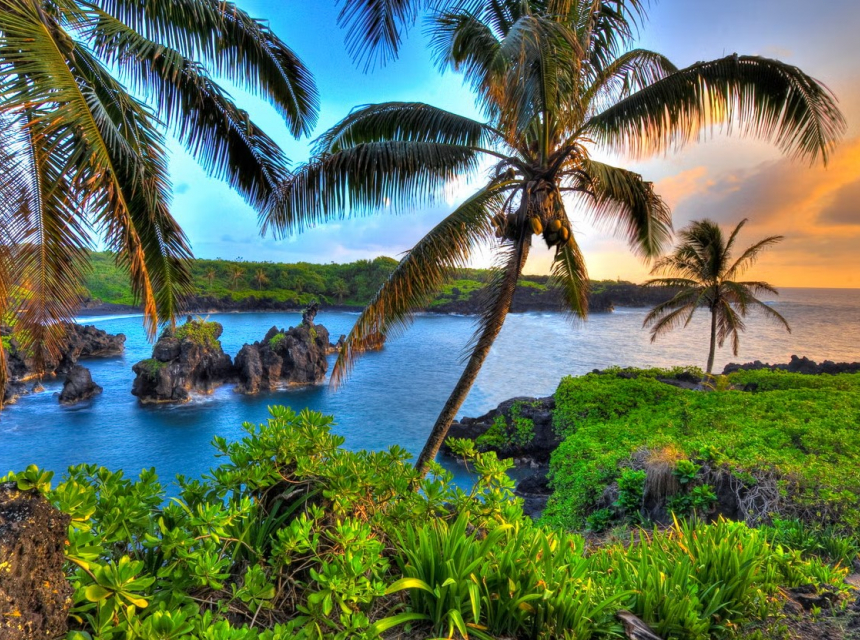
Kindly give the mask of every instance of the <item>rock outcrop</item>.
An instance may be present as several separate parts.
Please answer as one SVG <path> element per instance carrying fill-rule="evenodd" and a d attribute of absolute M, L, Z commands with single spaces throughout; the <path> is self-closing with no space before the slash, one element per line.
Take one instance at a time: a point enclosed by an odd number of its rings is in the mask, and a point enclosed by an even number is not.
<path fill-rule="evenodd" d="M 54 509 L 36 490 L 22 491 L 13 483 L 0 484 L 0 637 L 4 640 L 31 640 L 37 638 L 64 638 L 68 627 L 68 615 L 73 591 L 64 574 L 64 549 L 70 517 Z"/>
<path fill-rule="evenodd" d="M 63 388 L 59 395 L 59 403 L 65 405 L 72 405 L 89 399 L 103 392 L 102 387 L 94 383 L 90 370 L 80 365 L 75 365 L 68 373 L 64 382 Z"/>
<path fill-rule="evenodd" d="M 780 370 L 795 373 L 811 375 L 850 373 L 860 373 L 860 362 L 848 363 L 837 363 L 827 360 L 819 364 L 806 357 L 800 357 L 792 355 L 789 363 L 772 365 L 758 360 L 743 364 L 731 363 L 726 365 L 723 371 L 724 376 L 742 370 Z"/>
<path fill-rule="evenodd" d="M 562 441 L 553 428 L 554 397 L 544 398 L 521 397 L 509 399 L 482 416 L 475 418 L 464 417 L 458 422 L 453 422 L 447 437 L 472 439 L 476 441 L 479 450 L 496 452 L 500 458 L 512 458 L 515 465 L 517 482 L 515 493 L 523 499 L 523 512 L 535 519 L 540 517 L 552 492 L 548 485 L 549 457 Z M 442 452 L 451 456 L 451 450 L 443 443 Z"/>
<path fill-rule="evenodd" d="M 473 418 L 466 417 L 452 424 L 448 434 L 449 438 L 465 438 L 478 441 L 479 449 L 497 452 L 500 458 L 512 458 L 518 466 L 539 466 L 547 463 L 553 450 L 560 444 L 561 440 L 553 428 L 552 417 L 555 406 L 555 399 L 551 396 L 544 398 L 519 397 L 504 401 L 498 407 L 479 417 Z M 443 452 L 450 453 L 449 449 L 443 444 Z M 492 438 L 480 437 L 491 434 Z"/>
<path fill-rule="evenodd" d="M 123 334 L 114 335 L 90 325 L 84 326 L 69 323 L 65 325 L 64 345 L 58 357 L 48 357 L 44 365 L 42 375 L 49 377 L 66 375 L 83 359 L 109 357 L 122 354 L 127 336 Z M 37 368 L 34 359 L 26 354 L 8 326 L 2 326 L 0 332 L 4 339 L 8 383 L 4 399 L 5 403 L 13 402 L 20 396 L 30 393 L 30 388 L 23 383 L 37 377 Z"/>
<path fill-rule="evenodd" d="M 200 319 L 193 321 L 190 317 L 185 324 L 174 329 L 167 328 L 153 347 L 152 358 L 137 363 L 131 368 L 137 375 L 133 384 L 132 393 L 144 403 L 179 403 L 188 401 L 193 393 L 208 394 L 220 385 L 235 379 L 235 369 L 229 355 L 225 354 L 218 339 L 224 330 L 221 324 Z"/>
<path fill-rule="evenodd" d="M 63 349 L 62 356 L 55 370 L 56 374 L 67 373 L 82 359 L 111 357 L 122 354 L 126 339 L 125 334 L 118 334 L 114 335 L 90 325 L 85 326 L 74 324 L 67 324 L 66 329 L 65 348 Z"/>
<path fill-rule="evenodd" d="M 317 309 L 312 306 L 303 313 L 303 321 L 299 326 L 281 330 L 273 326 L 259 342 L 244 345 L 235 358 L 238 380 L 235 390 L 239 393 L 254 394 L 262 390 L 273 390 L 289 385 L 300 385 L 315 384 L 323 381 L 327 370 L 327 355 L 331 348 L 328 330 L 324 326 L 313 324 Z"/>

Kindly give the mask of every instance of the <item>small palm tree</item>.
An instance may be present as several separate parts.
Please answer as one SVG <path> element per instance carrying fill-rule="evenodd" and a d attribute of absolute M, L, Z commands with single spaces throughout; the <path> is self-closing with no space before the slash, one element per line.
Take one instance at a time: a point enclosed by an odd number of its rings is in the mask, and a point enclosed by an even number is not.
<path fill-rule="evenodd" d="M 717 346 L 722 347 L 726 339 L 731 338 L 733 354 L 738 355 L 739 333 L 746 330 L 743 320 L 751 308 L 759 309 L 768 318 L 791 330 L 784 317 L 755 296 L 764 293 L 778 295 L 778 291 L 766 282 L 756 281 L 739 281 L 735 279 L 749 269 L 763 250 L 782 240 L 783 236 L 770 236 L 750 246 L 735 260 L 732 256 L 732 250 L 739 232 L 746 223 L 744 218 L 726 240 L 718 224 L 708 220 L 694 222 L 680 232 L 680 242 L 672 254 L 661 259 L 653 266 L 652 275 L 660 273 L 669 276 L 648 281 L 644 286 L 663 286 L 681 289 L 672 299 L 658 305 L 647 315 L 643 326 L 651 328 L 651 341 L 681 325 L 688 326 L 698 308 L 707 308 L 710 314 L 710 342 L 706 373 L 711 376 Z"/>
<path fill-rule="evenodd" d="M 240 280 L 245 272 L 243 268 L 237 267 L 233 267 L 230 275 L 231 279 L 231 288 L 235 291 Z"/>
<path fill-rule="evenodd" d="M 339 304 L 342 303 L 344 296 L 349 295 L 349 288 L 346 282 L 342 278 L 338 278 L 333 282 L 331 290 L 332 292 L 337 298 Z"/>
<path fill-rule="evenodd" d="M 657 52 L 631 48 L 637 24 L 644 15 L 645 0 L 480 0 L 444 3 L 450 9 L 436 12 L 430 28 L 440 66 L 462 70 L 476 92 L 486 119 L 480 122 L 421 103 L 387 103 L 360 107 L 318 139 L 315 158 L 292 174 L 263 223 L 282 235 L 319 222 L 386 209 L 395 212 L 439 202 L 451 182 L 493 163 L 485 184 L 423 237 L 403 259 L 355 323 L 338 358 L 331 379 L 334 386 L 343 381 L 367 339 L 407 326 L 413 313 L 427 305 L 458 268 L 466 267 L 477 248 L 493 244 L 498 258 L 465 369 L 437 419 L 415 465 L 423 472 L 435 457 L 503 324 L 535 235 L 541 236 L 555 254 L 552 283 L 561 290 L 568 307 L 578 316 L 586 315 L 588 279 L 584 258 L 572 230 L 568 206 L 623 235 L 637 252 L 646 257 L 658 255 L 670 232 L 670 211 L 651 184 L 636 173 L 593 159 L 593 148 L 638 154 L 667 151 L 695 138 L 701 127 L 722 123 L 777 143 L 783 150 L 812 159 L 825 158 L 846 125 L 828 89 L 795 67 L 756 56 L 732 56 L 679 69 Z M 363 4 L 408 7 L 422 3 L 399 0 Z"/>
<path fill-rule="evenodd" d="M 258 291 L 262 289 L 263 285 L 269 282 L 269 279 L 263 269 L 258 269 L 255 274 L 254 279 L 257 284 Z"/>
<path fill-rule="evenodd" d="M 206 272 L 205 276 L 208 282 L 209 288 L 211 291 L 213 284 L 214 280 L 217 275 L 216 269 L 210 269 Z"/>

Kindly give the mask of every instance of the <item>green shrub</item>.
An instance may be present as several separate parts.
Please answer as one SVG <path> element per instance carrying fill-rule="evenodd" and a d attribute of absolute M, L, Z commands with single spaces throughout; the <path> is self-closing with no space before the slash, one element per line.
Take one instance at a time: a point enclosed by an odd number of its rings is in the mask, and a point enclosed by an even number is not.
<path fill-rule="evenodd" d="M 706 463 L 713 474 L 730 473 L 742 486 L 774 497 L 766 501 L 747 505 L 745 516 L 752 523 L 780 517 L 834 525 L 847 529 L 860 525 L 860 439 L 856 438 L 860 407 L 860 375 L 814 376 L 756 371 L 743 373 L 738 379 L 750 380 L 753 373 L 760 392 L 718 391 L 704 393 L 675 388 L 645 376 L 588 375 L 580 378 L 564 378 L 556 393 L 555 429 L 565 438 L 552 457 L 550 476 L 554 492 L 544 516 L 546 522 L 572 529 L 583 529 L 591 512 L 604 506 L 599 502 L 606 486 L 616 482 L 636 451 L 674 448 L 685 457 L 676 470 L 676 476 L 688 494 L 696 483 L 711 482 L 697 476 L 696 466 Z M 710 508 L 712 490 L 698 489 L 696 497 L 680 498 L 674 506 L 688 512 Z"/>
<path fill-rule="evenodd" d="M 68 640 L 369 640 L 393 633 L 403 637 L 582 639 L 620 635 L 616 611 L 629 608 L 665 637 L 689 640 L 721 635 L 777 612 L 781 588 L 819 581 L 839 585 L 847 572 L 795 551 L 784 551 L 769 532 L 758 532 L 738 523 L 679 524 L 667 531 L 639 534 L 628 544 L 611 545 L 586 553 L 583 538 L 536 524 L 524 517 L 503 463 L 493 453 L 479 454 L 470 440 L 455 440 L 448 443 L 478 476 L 469 492 L 454 485 L 450 474 L 433 464 L 429 478 L 420 479 L 398 446 L 382 452 L 344 451 L 342 438 L 331 433 L 331 417 L 274 406 L 267 424 L 244 424 L 245 436 L 235 443 L 215 437 L 214 444 L 222 463 L 201 479 L 177 478 L 178 493 L 169 499 L 152 468 L 135 480 L 94 465 L 75 466 L 55 489 L 51 489 L 52 475 L 33 466 L 10 476 L 22 490 L 37 489 L 71 518 L 66 549 L 68 579 L 74 589 Z"/>
<path fill-rule="evenodd" d="M 475 440 L 480 449 L 490 448 L 503 450 L 528 446 L 534 440 L 534 421 L 521 415 L 525 404 L 521 402 L 514 402 L 511 407 L 509 420 L 504 414 L 497 415 L 489 428 Z"/>
<path fill-rule="evenodd" d="M 158 360 L 154 358 L 151 358 L 140 361 L 137 366 L 143 370 L 144 374 L 152 378 L 156 378 L 162 369 L 167 366 L 167 363 Z"/>
<path fill-rule="evenodd" d="M 173 333 L 174 337 L 180 340 L 189 340 L 199 346 L 208 348 L 217 349 L 221 348 L 220 341 L 216 338 L 220 335 L 221 325 L 216 322 L 208 322 L 200 318 L 177 327 Z"/>
<path fill-rule="evenodd" d="M 286 337 L 286 333 L 280 332 L 274 335 L 269 341 L 269 344 L 272 349 L 277 349 L 279 345 L 283 342 Z"/>

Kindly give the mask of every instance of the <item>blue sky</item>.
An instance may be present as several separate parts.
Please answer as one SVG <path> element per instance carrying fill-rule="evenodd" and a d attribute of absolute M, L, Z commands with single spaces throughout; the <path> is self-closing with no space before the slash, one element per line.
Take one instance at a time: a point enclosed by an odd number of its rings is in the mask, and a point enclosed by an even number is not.
<path fill-rule="evenodd" d="M 766 144 L 718 135 L 670 156 L 644 160 L 606 156 L 614 162 L 634 168 L 654 182 L 674 209 L 676 229 L 692 219 L 710 217 L 728 225 L 748 216 L 751 220 L 742 239 L 750 242 L 775 233 L 786 234 L 786 240 L 760 262 L 755 275 L 781 286 L 860 286 L 860 164 L 860 0 L 834 0 L 814 7 L 804 0 L 663 0 L 654 4 L 639 43 L 669 56 L 679 67 L 733 53 L 763 55 L 795 64 L 833 89 L 849 122 L 849 133 L 827 170 L 787 161 Z M 434 225 L 449 207 L 379 215 L 322 226 L 284 241 L 258 235 L 257 214 L 225 185 L 207 177 L 177 145 L 172 145 L 171 172 L 174 184 L 174 214 L 187 232 L 197 257 L 283 261 L 340 262 L 383 255 L 397 257 Z M 321 113 L 315 136 L 340 119 L 355 105 L 393 100 L 422 101 L 469 116 L 477 116 L 472 96 L 455 73 L 440 74 L 435 68 L 420 24 L 413 30 L 399 60 L 367 75 L 358 70 L 345 52 L 343 32 L 337 28 L 335 0 L 238 0 L 240 6 L 256 17 L 268 19 L 276 32 L 298 53 L 314 73 L 321 93 Z M 581 221 L 575 223 L 593 278 L 645 279 L 648 269 L 627 251 L 624 243 Z M 294 141 L 270 106 L 233 88 L 232 95 L 284 149 L 295 165 L 307 159 L 309 140 Z M 536 251 L 526 271 L 546 272 L 551 258 L 546 251 Z M 469 183 L 455 184 L 449 206 L 469 193 Z M 491 261 L 489 252 L 475 260 L 478 267 Z"/>

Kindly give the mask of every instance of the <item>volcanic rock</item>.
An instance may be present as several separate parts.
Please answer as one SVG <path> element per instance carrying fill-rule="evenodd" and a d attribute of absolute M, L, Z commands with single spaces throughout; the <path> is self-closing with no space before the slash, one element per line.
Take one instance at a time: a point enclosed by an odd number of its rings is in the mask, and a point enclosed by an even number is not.
<path fill-rule="evenodd" d="M 513 398 L 501 403 L 498 407 L 477 418 L 464 417 L 458 422 L 452 424 L 448 434 L 448 438 L 465 438 L 476 440 L 492 428 L 500 416 L 504 419 L 508 430 L 512 429 L 513 418 L 512 413 L 515 406 L 518 419 L 531 421 L 533 425 L 533 435 L 526 443 L 513 437 L 507 442 L 495 444 L 483 444 L 478 447 L 484 450 L 496 451 L 500 458 L 512 458 L 518 466 L 542 465 L 547 463 L 553 450 L 557 448 L 562 439 L 554 431 L 552 418 L 556 400 L 552 396 L 544 398 L 535 398 L 523 397 Z M 446 454 L 451 452 L 444 443 L 442 449 Z"/>
<path fill-rule="evenodd" d="M 70 518 L 52 507 L 37 490 L 22 491 L 13 482 L 0 484 L 0 637 L 4 640 L 30 640 L 36 638 L 64 638 L 68 627 L 68 615 L 73 591 L 63 571 L 65 542 Z"/>
<path fill-rule="evenodd" d="M 788 363 L 780 364 L 772 364 L 764 363 L 758 360 L 744 364 L 730 363 L 726 365 L 723 371 L 724 376 L 738 371 L 755 370 L 780 370 L 795 373 L 811 375 L 850 373 L 860 373 L 860 362 L 846 363 L 848 362 L 837 363 L 827 360 L 819 364 L 806 357 L 800 357 L 793 355 Z"/>
<path fill-rule="evenodd" d="M 303 322 L 299 326 L 281 330 L 273 326 L 261 341 L 244 345 L 236 357 L 236 366 L 239 381 L 235 389 L 238 393 L 254 394 L 262 390 L 273 390 L 286 385 L 303 385 L 319 383 L 324 380 L 328 365 L 326 356 L 330 351 L 329 332 L 323 325 L 314 325 L 315 309 L 311 308 L 303 314 Z"/>
<path fill-rule="evenodd" d="M 224 330 L 220 323 L 189 319 L 185 324 L 175 329 L 167 328 L 153 347 L 153 358 L 138 362 L 131 368 L 137 375 L 133 384 L 132 393 L 144 403 L 179 403 L 189 401 L 192 393 L 209 394 L 217 387 L 235 378 L 235 369 L 229 355 L 224 353 L 218 340 Z"/>
<path fill-rule="evenodd" d="M 75 365 L 69 372 L 66 377 L 63 388 L 59 395 L 59 400 L 60 404 L 69 405 L 75 404 L 89 399 L 103 392 L 102 387 L 94 383 L 90 371 L 86 368 L 80 365 Z"/>

